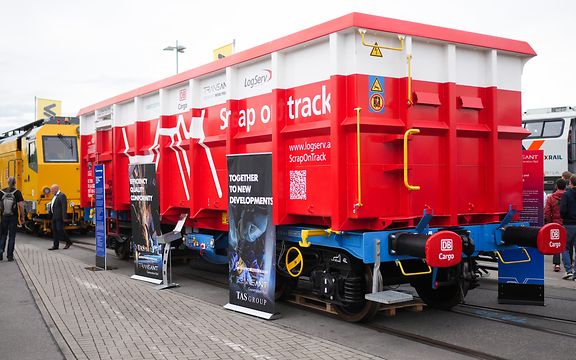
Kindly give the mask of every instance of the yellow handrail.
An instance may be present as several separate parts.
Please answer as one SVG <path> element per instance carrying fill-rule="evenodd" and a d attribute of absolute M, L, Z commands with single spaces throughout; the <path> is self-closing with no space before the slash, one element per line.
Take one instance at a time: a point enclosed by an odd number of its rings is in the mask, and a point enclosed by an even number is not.
<path fill-rule="evenodd" d="M 416 134 L 420 133 L 420 129 L 410 129 L 405 132 L 404 137 L 404 183 L 405 187 L 409 190 L 420 190 L 420 186 L 410 185 L 408 179 L 408 139 L 411 134 Z"/>
<path fill-rule="evenodd" d="M 340 232 L 342 231 L 337 231 L 330 229 L 307 229 L 305 230 L 301 230 L 301 236 L 302 240 L 299 243 L 300 246 L 306 248 L 311 246 L 311 244 L 308 240 L 309 235 L 310 236 L 326 236 L 326 237 L 333 233 L 338 234 L 342 233 Z"/>
<path fill-rule="evenodd" d="M 376 49 L 381 49 L 397 51 L 403 51 L 405 47 L 405 35 L 397 35 L 400 42 L 400 47 L 394 47 L 378 45 L 377 43 L 371 44 L 367 43 L 365 39 L 366 29 L 358 29 L 361 36 L 362 45 Z M 409 106 L 413 105 L 412 97 L 411 82 L 412 78 L 411 73 L 411 65 L 412 55 L 408 53 L 407 58 L 408 83 L 407 96 Z"/>
<path fill-rule="evenodd" d="M 514 264 L 527 263 L 531 261 L 531 258 L 529 254 L 525 248 L 522 248 L 522 250 L 527 257 L 527 258 L 522 260 L 508 261 L 504 261 L 499 251 L 496 250 L 495 252 L 499 259 L 502 264 L 511 265 L 509 264 Z"/>
<path fill-rule="evenodd" d="M 397 51 L 402 51 L 404 48 L 404 42 L 405 36 L 401 35 L 398 35 L 398 39 L 400 40 L 400 47 L 393 47 L 385 46 L 374 44 L 370 44 L 366 43 L 365 38 L 366 30 L 364 29 L 358 29 L 358 30 L 361 35 L 362 43 L 365 47 L 366 46 L 374 48 L 390 50 Z"/>
<path fill-rule="evenodd" d="M 405 276 L 413 276 L 430 274 L 432 271 L 431 267 L 428 264 L 428 270 L 423 272 L 407 273 L 404 270 L 400 260 L 396 260 L 395 262 L 398 267 L 399 265 L 402 274 Z"/>
<path fill-rule="evenodd" d="M 357 182 L 358 202 L 354 206 L 356 209 L 362 206 L 361 179 L 361 161 L 360 163 L 361 158 L 360 135 L 360 112 L 362 108 L 358 107 L 354 109 L 357 114 Z"/>

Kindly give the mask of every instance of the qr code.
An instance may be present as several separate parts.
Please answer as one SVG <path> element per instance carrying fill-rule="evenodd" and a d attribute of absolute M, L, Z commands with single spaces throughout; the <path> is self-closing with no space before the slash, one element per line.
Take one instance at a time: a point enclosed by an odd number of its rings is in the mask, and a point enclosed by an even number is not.
<path fill-rule="evenodd" d="M 306 170 L 290 170 L 290 200 L 306 200 L 307 186 Z"/>

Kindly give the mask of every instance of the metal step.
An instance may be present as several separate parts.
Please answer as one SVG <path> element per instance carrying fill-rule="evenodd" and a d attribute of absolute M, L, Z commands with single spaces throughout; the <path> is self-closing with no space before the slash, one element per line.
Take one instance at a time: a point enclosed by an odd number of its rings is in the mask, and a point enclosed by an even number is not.
<path fill-rule="evenodd" d="M 375 302 L 386 304 L 392 304 L 404 302 L 412 301 L 414 297 L 412 295 L 392 290 L 388 290 L 386 291 L 382 291 L 375 293 L 365 294 L 365 299 Z"/>

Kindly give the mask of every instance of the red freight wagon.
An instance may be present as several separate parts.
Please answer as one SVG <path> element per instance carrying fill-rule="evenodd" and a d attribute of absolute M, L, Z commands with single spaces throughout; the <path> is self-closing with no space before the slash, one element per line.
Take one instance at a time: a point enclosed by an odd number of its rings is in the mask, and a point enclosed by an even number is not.
<path fill-rule="evenodd" d="M 357 260 L 348 268 L 330 272 L 339 280 L 353 274 L 373 273 L 364 264 L 375 263 L 374 244 L 377 239 L 390 249 L 381 253 L 383 277 L 419 283 L 399 273 L 394 264 L 397 259 L 419 263 L 422 257 L 439 268 L 460 270 L 441 271 L 439 276 L 463 278 L 459 252 L 454 261 L 432 261 L 440 237 L 431 234 L 449 231 L 466 251 L 467 271 L 473 273 L 474 255 L 516 243 L 503 234 L 502 227 L 513 227 L 510 218 L 522 205 L 522 173 L 521 140 L 528 134 L 521 126 L 521 76 L 524 63 L 536 53 L 524 42 L 362 14 L 353 13 L 81 109 L 82 207 L 92 207 L 92 163 L 104 163 L 108 175 L 106 203 L 119 244 L 129 237 L 129 230 L 122 230 L 130 207 L 127 164 L 152 161 L 156 164 L 162 221 L 167 224 L 175 223 L 182 212 L 188 214 L 185 234 L 194 233 L 193 248 L 203 241 L 218 259 L 217 233 L 227 234 L 228 220 L 226 154 L 272 152 L 274 216 L 279 241 L 298 242 L 319 259 L 338 252 Z M 361 296 L 352 304 L 337 286 L 332 301 L 351 320 L 362 318 L 375 306 Z M 447 303 L 444 291 L 457 296 L 453 286 L 424 295 L 431 305 L 436 297 Z M 529 246 L 545 244 L 545 235 L 534 233 L 526 238 Z M 320 267 L 330 268 L 328 260 L 310 265 L 310 277 L 325 275 L 312 273 Z"/>

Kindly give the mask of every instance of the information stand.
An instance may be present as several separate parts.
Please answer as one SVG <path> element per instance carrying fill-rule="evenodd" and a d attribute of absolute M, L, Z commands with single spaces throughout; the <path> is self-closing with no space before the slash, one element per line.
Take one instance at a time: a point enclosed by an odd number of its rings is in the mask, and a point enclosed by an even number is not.
<path fill-rule="evenodd" d="M 96 247 L 95 266 L 85 268 L 88 270 L 95 271 L 114 269 L 109 267 L 107 263 L 106 244 L 106 222 L 105 199 L 105 168 L 103 164 L 96 164 L 93 169 L 94 175 L 95 197 L 95 233 Z"/>

